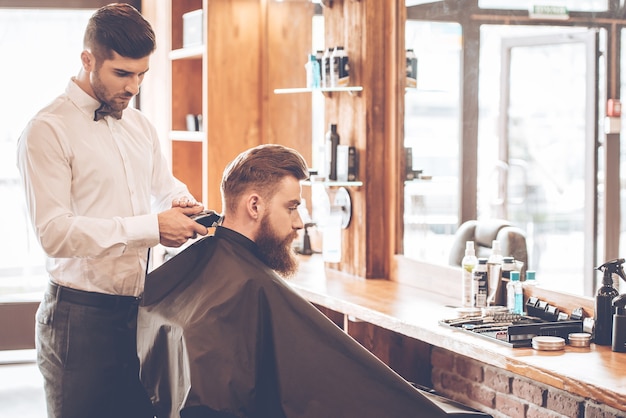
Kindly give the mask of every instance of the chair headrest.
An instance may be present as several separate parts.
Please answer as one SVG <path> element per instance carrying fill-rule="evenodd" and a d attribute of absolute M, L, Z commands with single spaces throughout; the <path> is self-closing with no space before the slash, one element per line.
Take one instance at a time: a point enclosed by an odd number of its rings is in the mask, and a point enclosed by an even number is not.
<path fill-rule="evenodd" d="M 476 224 L 474 235 L 474 239 L 477 245 L 491 248 L 492 244 L 492 241 L 496 239 L 498 232 L 503 228 L 511 225 L 508 221 L 500 219 L 487 219 L 485 220 L 479 220 Z"/>

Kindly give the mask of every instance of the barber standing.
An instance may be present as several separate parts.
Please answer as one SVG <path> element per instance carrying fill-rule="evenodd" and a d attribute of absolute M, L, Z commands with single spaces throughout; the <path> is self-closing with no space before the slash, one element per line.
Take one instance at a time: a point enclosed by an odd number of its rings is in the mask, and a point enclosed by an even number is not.
<path fill-rule="evenodd" d="M 128 107 L 149 68 L 149 59 L 155 48 L 155 36 L 150 24 L 129 4 L 111 4 L 96 11 L 89 21 L 85 33 L 80 72 L 69 81 L 64 93 L 34 116 L 18 140 L 17 159 L 31 220 L 38 239 L 47 255 L 47 270 L 51 281 L 36 315 L 36 341 L 38 364 L 43 377 L 49 417 L 78 418 L 140 418 L 153 416 L 152 406 L 139 380 L 139 368 L 136 347 L 136 320 L 139 300 L 142 295 L 150 248 L 158 244 L 177 247 L 198 235 L 207 235 L 207 229 L 188 217 L 204 209 L 192 197 L 185 186 L 173 177 L 162 154 L 155 129 L 138 110 Z"/>

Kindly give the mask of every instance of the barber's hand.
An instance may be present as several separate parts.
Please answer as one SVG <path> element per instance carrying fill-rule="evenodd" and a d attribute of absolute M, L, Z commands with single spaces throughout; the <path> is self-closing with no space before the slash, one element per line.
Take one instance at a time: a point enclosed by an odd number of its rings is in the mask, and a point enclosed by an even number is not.
<path fill-rule="evenodd" d="M 180 197 L 182 198 L 174 199 L 172 202 L 172 207 L 183 207 L 181 208 L 190 207 L 200 207 L 200 210 L 203 210 L 203 205 L 195 200 L 196 199 L 185 197 Z"/>
<path fill-rule="evenodd" d="M 184 244 L 189 239 L 194 239 L 199 235 L 207 235 L 208 231 L 206 227 L 189 218 L 189 216 L 199 213 L 203 210 L 203 205 L 194 205 L 190 207 L 174 207 L 158 214 L 158 219 L 160 238 L 160 243 L 165 246 L 170 247 L 178 247 Z"/>

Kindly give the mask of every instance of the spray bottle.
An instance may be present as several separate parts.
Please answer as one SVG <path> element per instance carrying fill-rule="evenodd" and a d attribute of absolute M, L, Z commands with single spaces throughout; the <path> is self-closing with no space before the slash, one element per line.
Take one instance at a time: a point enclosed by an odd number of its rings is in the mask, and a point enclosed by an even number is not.
<path fill-rule="evenodd" d="M 472 291 L 473 281 L 472 273 L 475 266 L 478 262 L 475 252 L 474 241 L 467 241 L 466 244 L 465 255 L 463 258 L 461 263 L 462 267 L 462 307 L 474 307 Z"/>
<path fill-rule="evenodd" d="M 603 283 L 596 295 L 594 322 L 594 342 L 599 345 L 612 345 L 613 319 L 613 299 L 620 295 L 613 285 L 613 273 L 617 274 L 624 280 L 626 280 L 626 275 L 624 272 L 622 265 L 625 261 L 624 259 L 617 259 L 609 261 L 596 268 L 603 273 Z"/>

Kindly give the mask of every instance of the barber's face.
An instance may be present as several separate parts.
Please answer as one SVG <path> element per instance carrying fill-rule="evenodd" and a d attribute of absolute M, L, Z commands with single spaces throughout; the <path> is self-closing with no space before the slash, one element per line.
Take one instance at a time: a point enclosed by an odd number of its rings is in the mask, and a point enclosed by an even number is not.
<path fill-rule="evenodd" d="M 140 86 L 149 67 L 149 56 L 138 59 L 123 57 L 113 51 L 113 58 L 108 60 L 104 60 L 91 71 L 90 78 L 92 88 L 94 93 L 99 100 L 109 106 L 115 111 L 122 111 L 127 107 L 130 101 L 139 91 Z"/>
<path fill-rule="evenodd" d="M 297 269 L 297 259 L 291 243 L 297 236 L 297 230 L 303 229 L 303 223 L 298 211 L 298 207 L 301 202 L 301 186 L 299 181 L 291 176 L 282 180 L 278 191 L 271 200 L 260 222 L 260 226 L 255 241 L 263 255 L 267 265 L 285 277 L 293 276 Z"/>

